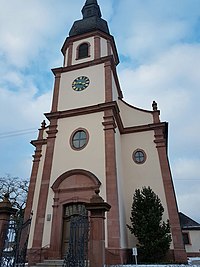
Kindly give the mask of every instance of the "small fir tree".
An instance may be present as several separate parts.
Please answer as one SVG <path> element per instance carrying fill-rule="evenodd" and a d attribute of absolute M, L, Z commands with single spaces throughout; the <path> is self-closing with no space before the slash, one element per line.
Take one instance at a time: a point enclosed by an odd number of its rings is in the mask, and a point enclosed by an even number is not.
<path fill-rule="evenodd" d="M 132 234 L 134 234 L 137 238 L 139 243 L 138 246 L 139 251 L 141 260 L 145 262 L 157 262 L 162 260 L 166 254 L 169 249 L 171 240 L 169 221 L 165 222 L 162 221 L 162 217 L 164 209 L 158 196 L 154 193 L 150 187 L 143 187 L 142 190 L 138 189 L 135 192 L 133 196 L 133 200 L 130 220 L 132 225 L 127 225 Z"/>

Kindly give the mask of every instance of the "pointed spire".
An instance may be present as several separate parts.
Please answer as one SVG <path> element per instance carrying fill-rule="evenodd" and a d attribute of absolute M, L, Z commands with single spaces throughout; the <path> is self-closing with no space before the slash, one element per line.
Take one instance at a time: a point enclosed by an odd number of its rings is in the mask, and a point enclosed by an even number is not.
<path fill-rule="evenodd" d="M 109 31 L 108 26 L 106 21 L 101 18 L 101 11 L 99 6 L 97 0 L 86 0 L 85 4 L 82 9 L 83 19 L 74 22 L 74 23 L 69 33 L 69 36 L 73 36 L 89 32 L 93 31 L 98 30 L 102 31 L 108 34 L 110 34 Z"/>
<path fill-rule="evenodd" d="M 82 10 L 83 17 L 84 18 L 82 19 L 87 18 L 95 16 L 101 18 L 101 13 L 100 8 L 97 2 L 97 0 L 87 0 Z"/>

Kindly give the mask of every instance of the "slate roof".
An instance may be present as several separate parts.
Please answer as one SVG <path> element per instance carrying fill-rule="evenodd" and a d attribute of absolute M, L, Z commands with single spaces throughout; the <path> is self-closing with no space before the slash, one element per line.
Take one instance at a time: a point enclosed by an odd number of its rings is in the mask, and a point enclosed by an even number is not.
<path fill-rule="evenodd" d="M 179 212 L 179 216 L 181 228 L 183 230 L 200 230 L 200 224 L 192 219 L 181 212 Z"/>
<path fill-rule="evenodd" d="M 100 8 L 97 2 L 97 0 L 87 0 L 83 8 L 82 9 L 83 18 L 80 20 L 75 21 L 69 33 L 69 36 L 74 36 L 89 32 L 96 30 L 100 30 L 110 35 L 109 30 L 107 23 L 104 19 L 101 18 L 101 13 Z"/>

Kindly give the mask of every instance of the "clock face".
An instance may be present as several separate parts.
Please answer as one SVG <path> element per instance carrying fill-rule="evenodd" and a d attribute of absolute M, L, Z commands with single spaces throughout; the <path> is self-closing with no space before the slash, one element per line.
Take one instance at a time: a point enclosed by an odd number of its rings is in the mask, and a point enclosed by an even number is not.
<path fill-rule="evenodd" d="M 85 89 L 89 86 L 90 81 L 88 77 L 84 76 L 81 76 L 77 78 L 73 81 L 72 86 L 73 90 L 77 91 L 81 91 Z"/>

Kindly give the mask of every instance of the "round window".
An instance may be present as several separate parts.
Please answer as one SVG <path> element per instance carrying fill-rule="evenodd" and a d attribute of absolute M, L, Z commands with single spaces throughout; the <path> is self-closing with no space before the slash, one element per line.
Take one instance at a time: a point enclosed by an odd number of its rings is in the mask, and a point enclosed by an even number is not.
<path fill-rule="evenodd" d="M 143 150 L 139 149 L 138 149 L 133 152 L 133 156 L 132 156 L 135 163 L 140 164 L 144 163 L 146 160 L 146 154 Z"/>
<path fill-rule="evenodd" d="M 87 145 L 89 136 L 87 131 L 84 129 L 79 129 L 74 132 L 73 133 L 70 139 L 70 143 L 72 148 L 76 150 L 78 150 L 82 149 Z"/>

